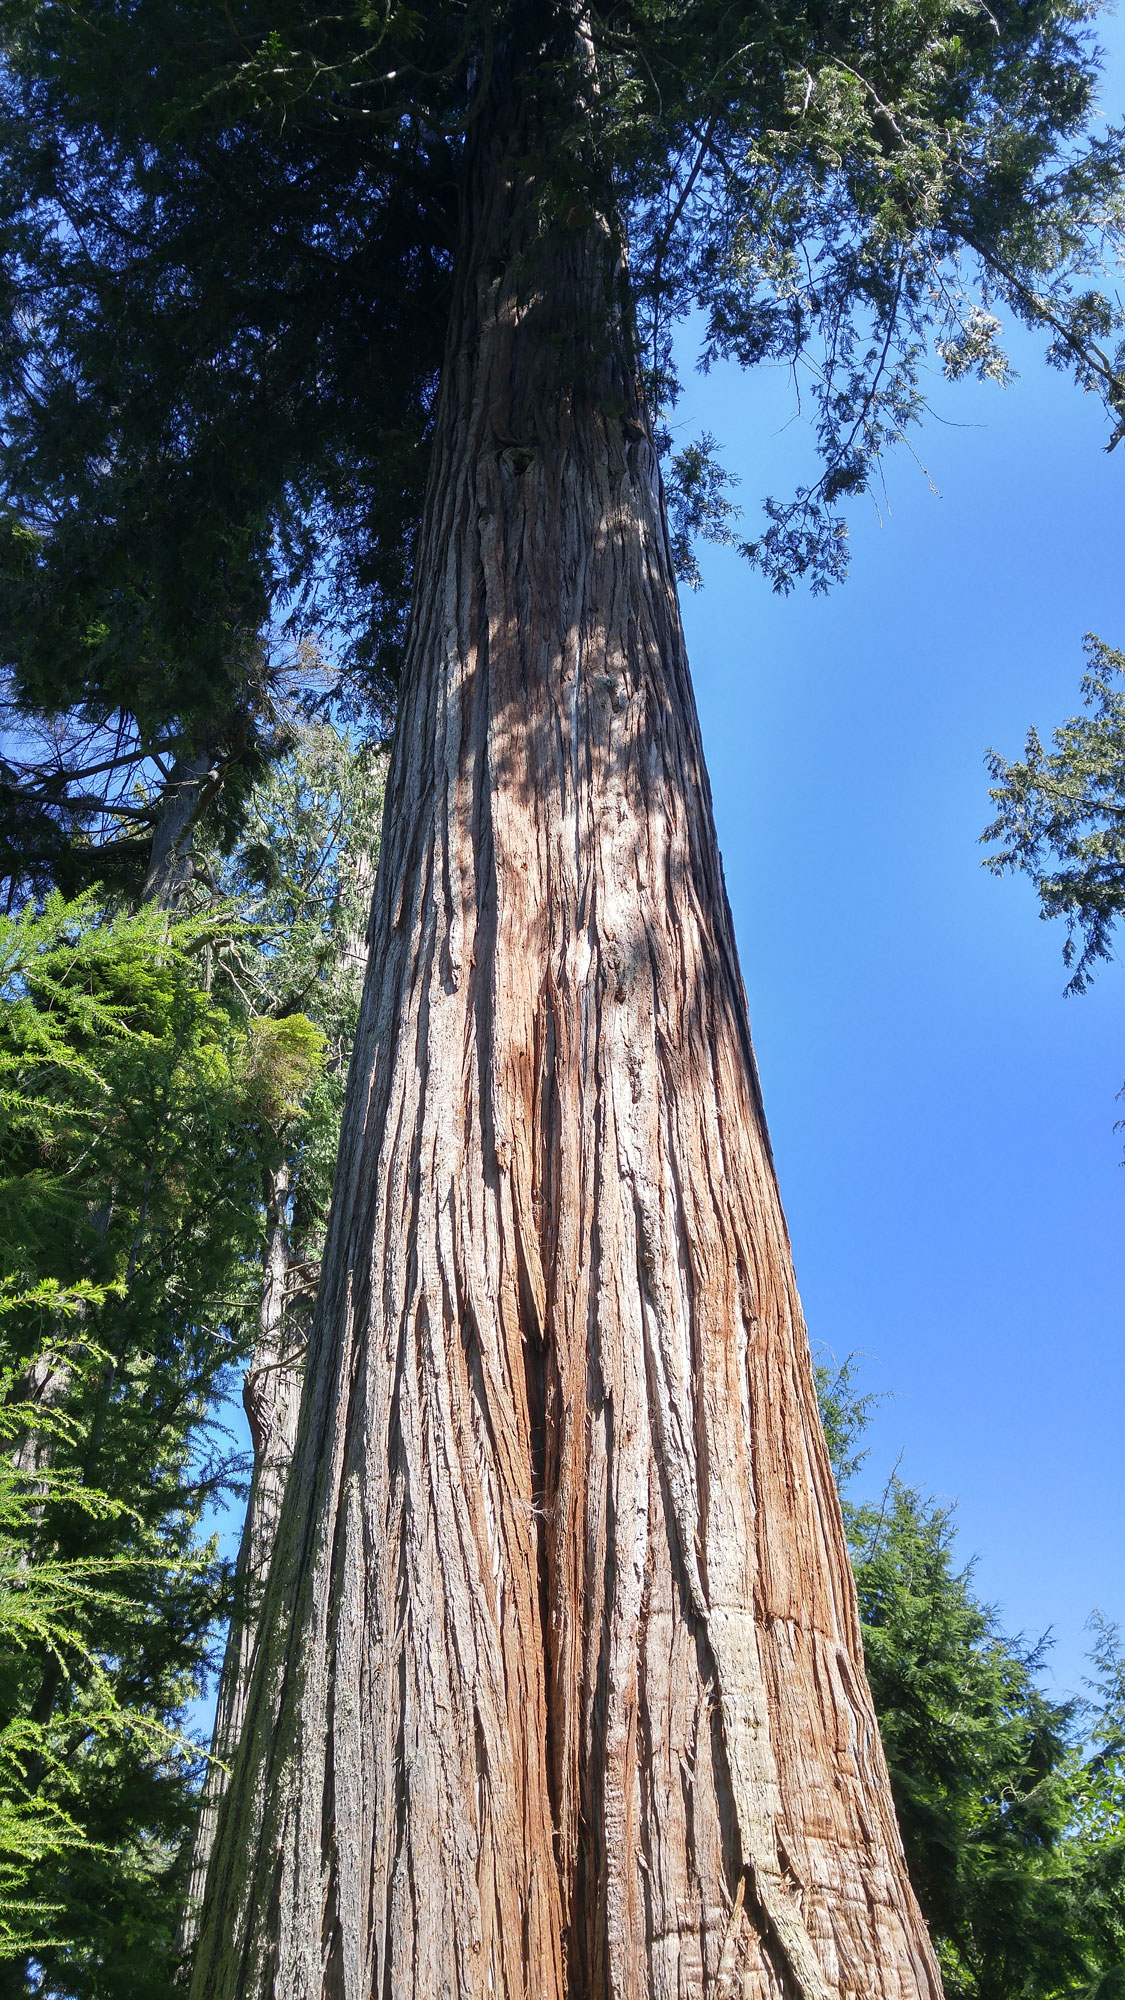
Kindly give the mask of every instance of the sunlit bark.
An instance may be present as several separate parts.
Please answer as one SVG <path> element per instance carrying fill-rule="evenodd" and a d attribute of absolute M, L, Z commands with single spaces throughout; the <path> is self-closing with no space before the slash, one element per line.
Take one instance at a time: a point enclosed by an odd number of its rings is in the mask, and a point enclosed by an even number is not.
<path fill-rule="evenodd" d="M 907 1880 L 862 1661 L 856 1606 L 765 1128 L 680 627 L 656 464 L 631 370 L 628 301 L 609 219 L 554 197 L 543 133 L 504 100 L 475 140 L 375 901 L 373 945 L 302 1419 L 238 1763 L 221 1819 L 193 1988 L 198 2000 L 434 2000 L 437 1995 L 586 2000 L 741 1994 L 747 2000 L 936 2000 L 940 1981 Z"/>

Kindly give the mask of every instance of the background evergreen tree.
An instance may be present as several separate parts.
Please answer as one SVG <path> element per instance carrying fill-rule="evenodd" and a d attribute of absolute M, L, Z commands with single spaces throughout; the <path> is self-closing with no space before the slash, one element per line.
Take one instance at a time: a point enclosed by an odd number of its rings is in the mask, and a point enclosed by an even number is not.
<path fill-rule="evenodd" d="M 4 1171 L 5 1434 L 14 1452 L 0 1561 L 11 1614 L 3 1634 L 7 1734 L 0 1742 L 1 1922 L 11 1990 L 25 1992 L 29 1941 L 43 1970 L 42 1993 L 149 1996 L 171 1991 L 201 1764 L 181 1730 L 185 1702 L 200 1690 L 217 1629 L 231 1610 L 252 1618 L 253 1607 L 199 1531 L 200 1514 L 239 1478 L 239 1462 L 214 1431 L 243 1361 L 257 1362 L 269 1200 L 284 1168 L 285 1338 L 299 1383 L 302 1328 L 312 1295 L 365 952 L 364 934 L 381 804 L 380 762 L 325 722 L 293 727 L 289 754 L 250 799 L 244 841 L 228 856 L 204 849 L 194 856 L 194 912 L 170 926 L 156 909 L 110 915 L 94 894 L 27 907 L 3 929 L 0 1155 Z"/>
<path fill-rule="evenodd" d="M 1097 1621 L 1092 1700 L 1054 1699 L 1042 1687 L 1046 1641 L 1033 1646 L 1007 1637 L 974 1588 L 972 1564 L 958 1565 L 953 1511 L 892 1476 L 879 1502 L 858 1504 L 847 1493 L 862 1460 L 860 1443 L 874 1398 L 857 1396 L 852 1367 L 818 1375 L 827 1431 L 840 1484 L 863 1625 L 864 1651 L 912 1878 L 939 1953 L 948 2000 L 1103 2000 L 1125 1990 L 1125 1763 L 1123 1759 L 1122 1658 L 1115 1629 Z"/>
<path fill-rule="evenodd" d="M 1 1668 L 4 1718 L 31 1720 L 43 1747 L 7 1773 L 13 1797 L 65 1813 L 84 1837 L 42 1857 L 26 1887 L 48 1910 L 38 1949 L 47 1992 L 149 1994 L 163 1990 L 182 1872 L 175 1863 L 192 1816 L 197 1756 L 171 1736 L 198 1684 L 226 1594 L 224 1567 L 198 1533 L 202 1512 L 229 1484 L 233 1466 L 211 1438 L 210 1411 L 245 1348 L 257 1233 L 256 1145 L 245 1037 L 198 977 L 209 930 L 198 923 L 172 932 L 156 910 L 110 917 L 90 893 L 75 905 L 56 896 L 3 922 L 0 1024 L 2 1252 L 11 1305 L 2 1322 L 9 1435 L 15 1428 L 13 1474 L 23 1507 L 8 1523 L 7 1586 L 18 1596 L 52 1568 L 101 1586 L 71 1591 L 61 1638 L 46 1630 L 10 1635 Z M 24 1990 L 23 1975 L 8 1966 L 8 1990 Z"/>
<path fill-rule="evenodd" d="M 378 849 L 385 759 L 324 720 L 295 727 L 291 749 L 251 794 L 243 836 L 231 854 L 198 871 L 226 893 L 246 924 L 243 940 L 228 941 L 217 976 L 251 1011 L 251 1038 L 271 1052 L 287 1049 L 294 1027 L 315 1032 L 326 1059 L 316 1063 L 296 1098 L 287 1079 L 260 1111 L 269 1137 L 261 1155 L 264 1234 L 257 1332 L 242 1393 L 253 1442 L 254 1462 L 237 1568 L 237 1584 L 221 1678 L 212 1750 L 194 1840 L 180 1948 L 190 1950 L 228 1767 L 238 1745 L 253 1664 L 260 1597 L 267 1575 L 292 1451 L 351 1052 L 367 958 L 367 927 Z"/>

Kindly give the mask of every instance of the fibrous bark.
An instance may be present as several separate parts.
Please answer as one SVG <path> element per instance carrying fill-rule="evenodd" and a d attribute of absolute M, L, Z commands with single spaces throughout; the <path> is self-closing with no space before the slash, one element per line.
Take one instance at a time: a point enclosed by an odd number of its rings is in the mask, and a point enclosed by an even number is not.
<path fill-rule="evenodd" d="M 655 459 L 629 364 L 629 314 L 611 224 L 589 204 L 553 200 L 544 126 L 504 104 L 475 140 L 374 909 L 373 943 L 299 1437 L 267 1598 L 241 1754 L 222 1814 L 193 1986 L 197 2000 L 658 1999 L 742 1994 L 746 2000 L 937 2000 L 941 1983 L 906 1876 L 862 1656 L 856 1606 L 765 1128 L 681 633 Z"/>

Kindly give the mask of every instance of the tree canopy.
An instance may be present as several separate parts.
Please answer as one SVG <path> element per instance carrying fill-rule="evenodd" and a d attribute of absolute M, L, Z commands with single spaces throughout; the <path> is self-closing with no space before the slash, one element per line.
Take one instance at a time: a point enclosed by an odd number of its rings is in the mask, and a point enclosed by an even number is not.
<path fill-rule="evenodd" d="M 991 751 L 988 760 L 997 812 L 981 839 L 1001 844 L 985 861 L 992 872 L 1021 871 L 1035 882 L 1043 919 L 1064 918 L 1067 934 L 1062 956 L 1071 973 L 1067 991 L 1080 994 L 1088 987 L 1098 962 L 1111 958 L 1113 929 L 1125 910 L 1125 687 L 1125 655 L 1091 634 L 1086 637 L 1089 668 L 1081 684 L 1087 714 L 1070 718 L 1053 732 L 1052 748 L 1047 750 L 1034 726 L 1028 732 L 1023 759 L 1010 761 Z"/>
<path fill-rule="evenodd" d="M 271 738 L 267 659 L 282 633 L 318 632 L 342 668 L 351 698 L 390 716 L 448 311 L 461 153 L 503 42 L 521 16 L 519 0 L 451 0 L 437 8 L 349 4 L 327 15 L 304 0 L 217 8 L 191 0 L 109 0 L 95 11 L 4 0 L 0 268 L 6 330 L 0 362 L 3 646 L 19 706 L 125 729 L 138 757 L 205 742 L 225 789 L 240 795 Z M 668 447 L 668 485 L 682 566 L 690 576 L 695 532 L 736 538 L 712 439 L 671 452 L 672 333 L 691 311 L 701 315 L 703 357 L 784 363 L 814 415 L 822 468 L 798 493 L 771 497 L 742 545 L 782 589 L 803 572 L 820 588 L 846 567 L 846 500 L 868 486 L 881 451 L 906 436 L 924 408 L 922 362 L 934 350 L 948 372 L 1005 376 L 998 311 L 1043 329 L 1051 356 L 1106 402 L 1113 440 L 1125 419 L 1121 303 L 1104 268 L 1121 241 L 1123 134 L 1095 120 L 1098 67 L 1089 9 L 1070 0 L 925 0 L 770 7 L 710 0 L 632 0 L 582 11 L 598 90 L 583 97 L 585 134 L 561 132 L 543 202 L 561 229 L 588 213 L 592 171 L 609 180 L 627 251 L 648 408 Z M 65 795 L 87 792 L 81 757 L 43 784 L 9 783 L 9 840 L 34 848 Z M 544 43 L 544 72 L 567 62 Z"/>

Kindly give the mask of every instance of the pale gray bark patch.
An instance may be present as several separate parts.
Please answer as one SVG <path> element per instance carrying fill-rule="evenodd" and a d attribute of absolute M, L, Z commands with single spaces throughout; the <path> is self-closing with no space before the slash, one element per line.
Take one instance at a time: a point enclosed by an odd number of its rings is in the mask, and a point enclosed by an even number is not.
<path fill-rule="evenodd" d="M 56 1411 L 64 1407 L 69 1398 L 73 1377 L 73 1365 L 66 1356 L 48 1352 L 35 1357 L 18 1380 L 12 1400 L 18 1405 L 27 1405 L 28 1430 L 16 1441 L 11 1453 L 11 1462 L 14 1470 L 32 1482 L 35 1489 L 45 1491 L 45 1477 L 53 1465 L 55 1440 L 52 1430 L 37 1427 L 37 1413 Z"/>
<path fill-rule="evenodd" d="M 154 902 L 162 909 L 175 910 L 192 878 L 192 842 L 196 824 L 221 775 L 222 766 L 209 746 L 188 749 L 176 759 L 161 798 L 160 812 L 154 832 L 141 900 Z"/>

